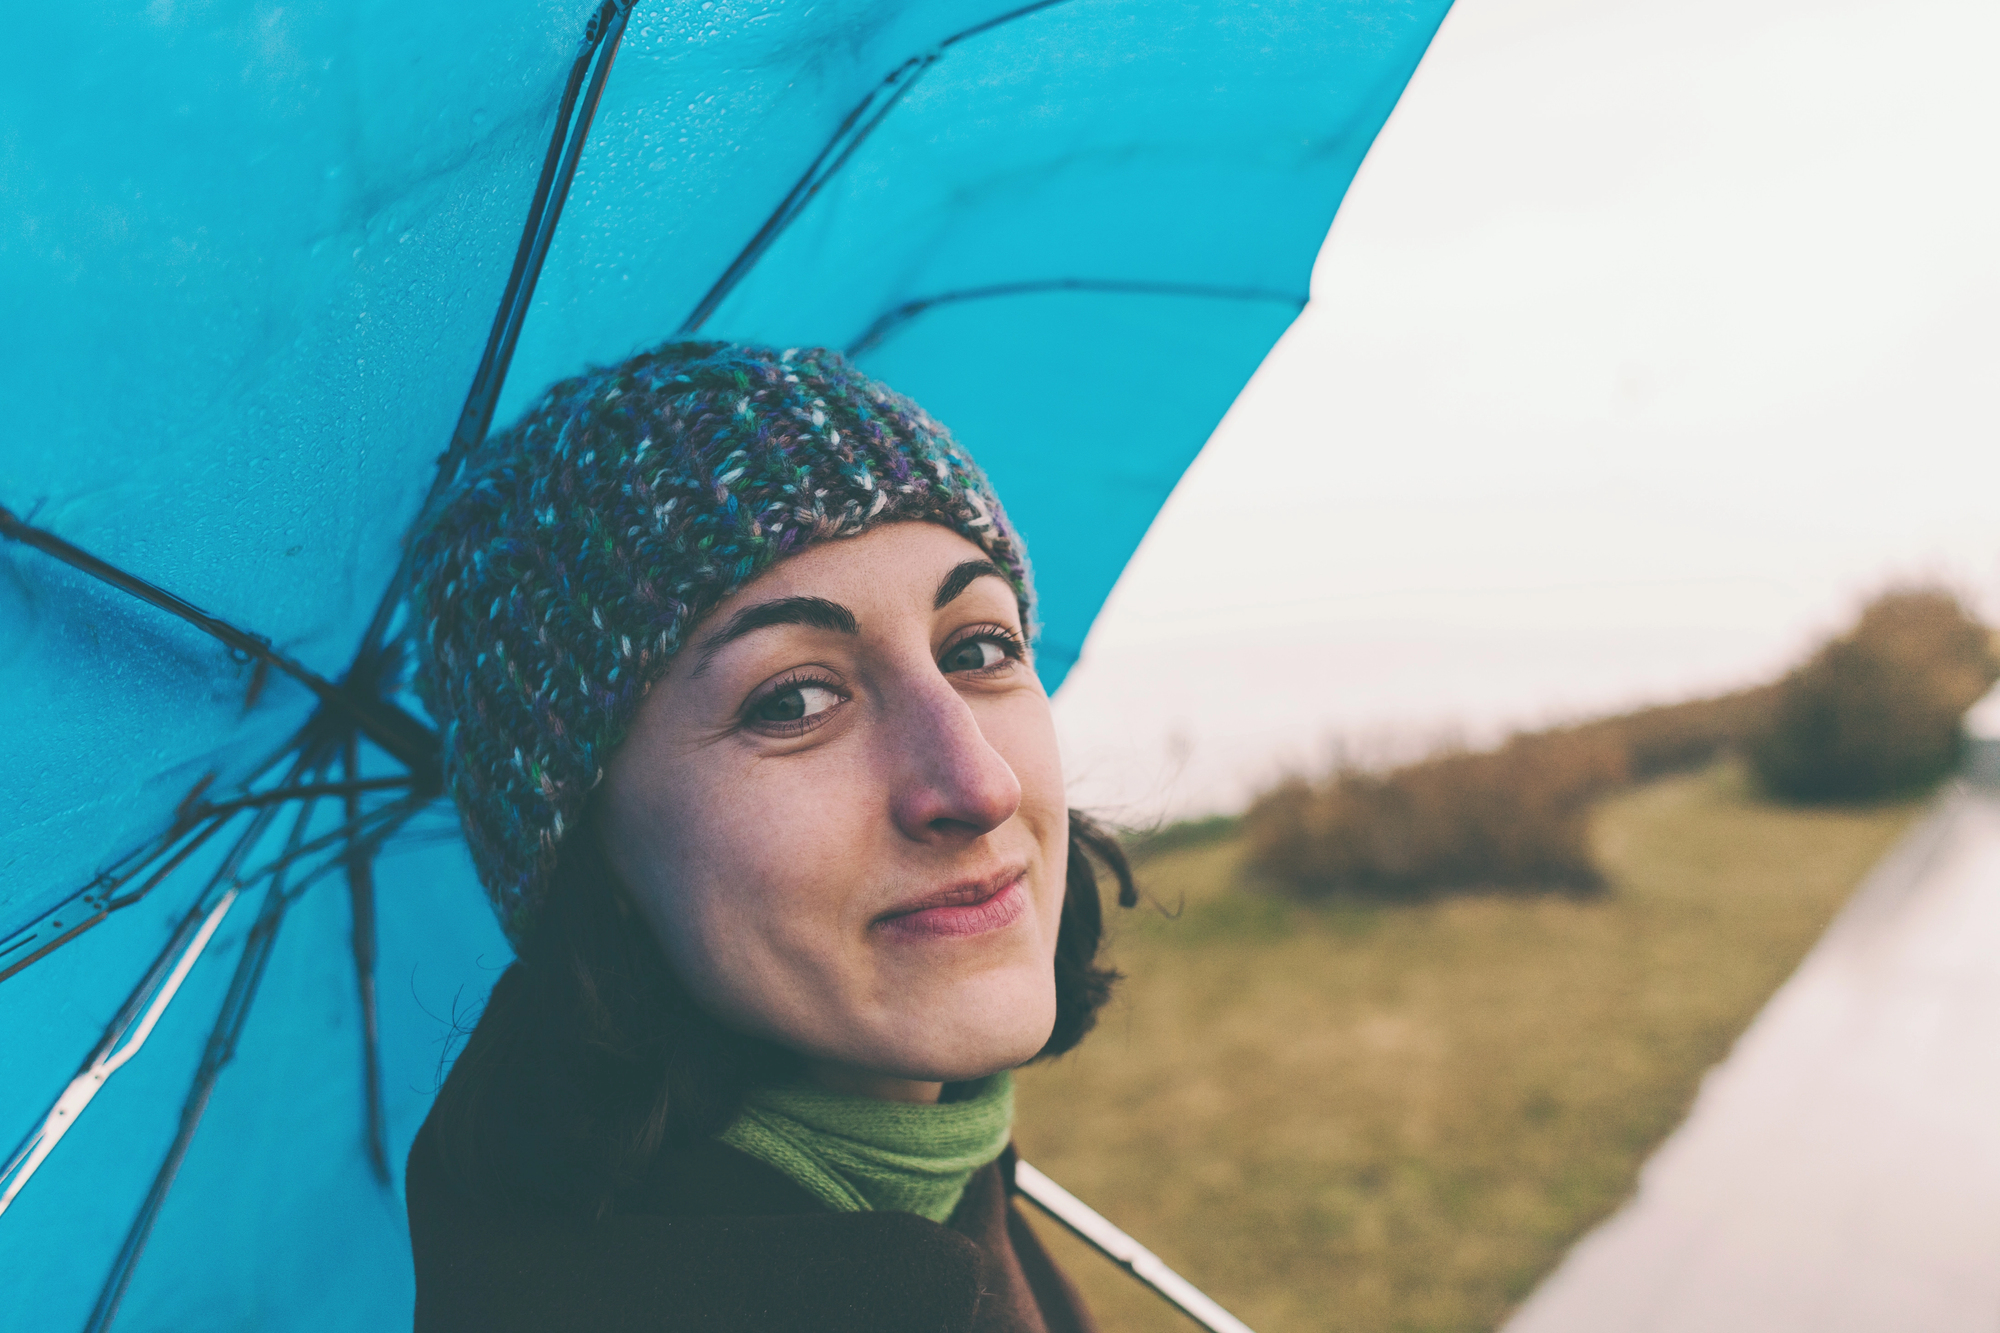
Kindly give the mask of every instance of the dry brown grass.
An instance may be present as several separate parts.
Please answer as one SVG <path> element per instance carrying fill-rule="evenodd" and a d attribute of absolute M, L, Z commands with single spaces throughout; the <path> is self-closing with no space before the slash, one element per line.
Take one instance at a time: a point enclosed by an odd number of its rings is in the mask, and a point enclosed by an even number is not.
<path fill-rule="evenodd" d="M 1162 900 L 1187 904 L 1178 921 L 1150 914 L 1124 918 L 1113 951 L 1129 979 L 1099 1031 L 1069 1058 L 1021 1077 L 1019 1139 L 1024 1155 L 1130 1231 L 1262 1332 L 1492 1329 L 1575 1238 L 1629 1192 L 1642 1158 L 1681 1117 L 1698 1083 L 1913 814 L 1912 807 L 1803 811 L 1761 803 L 1731 768 L 1629 790 L 1600 809 L 1592 830 L 1611 890 L 1599 899 L 1481 896 L 1402 906 L 1301 906 L 1253 891 L 1236 841 L 1161 855 L 1144 866 L 1147 887 Z M 1184 1327 L 1160 1301 L 1049 1225 L 1042 1227 L 1111 1333 Z"/>

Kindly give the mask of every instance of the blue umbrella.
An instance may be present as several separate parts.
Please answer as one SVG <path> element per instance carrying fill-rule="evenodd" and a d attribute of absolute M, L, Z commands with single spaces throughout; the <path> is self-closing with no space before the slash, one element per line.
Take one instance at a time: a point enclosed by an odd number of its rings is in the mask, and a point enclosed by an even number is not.
<path fill-rule="evenodd" d="M 0 1327 L 375 1329 L 407 1321 L 412 1296 L 398 1173 L 449 1049 L 507 957 L 436 790 L 435 737 L 403 689 L 398 570 L 404 533 L 445 462 L 552 379 L 682 331 L 771 343 L 837 345 L 947 421 L 988 468 L 1036 556 L 1045 621 L 1039 661 L 1058 686 L 1108 589 L 1179 475 L 1305 298 L 1312 260 L 1340 198 L 1443 15 L 1448 0 L 900 0 L 420 4 L 135 0 L 92 7 L 22 7 L 0 60 L 1 375 L 9 417 L 0 460 L 0 748 L 13 793 L 0 843 L 0 1121 L 26 1132 L 0 1176 Z"/>

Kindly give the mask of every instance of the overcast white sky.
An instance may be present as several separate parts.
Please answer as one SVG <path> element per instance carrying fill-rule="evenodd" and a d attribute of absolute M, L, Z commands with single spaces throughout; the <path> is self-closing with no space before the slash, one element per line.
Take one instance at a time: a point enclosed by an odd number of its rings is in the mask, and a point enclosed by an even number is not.
<path fill-rule="evenodd" d="M 1056 706 L 1075 799 L 1129 819 L 1234 807 L 1282 765 L 1321 763 L 1334 739 L 1379 755 L 1455 730 L 1479 738 L 1508 726 L 1744 683 L 1774 673 L 1888 579 L 1941 575 L 2000 613 L 2000 82 L 2000 5 L 1972 0 L 1460 0 L 1345 201 L 1315 272 L 1314 299 L 1187 476 L 1119 585 Z"/>

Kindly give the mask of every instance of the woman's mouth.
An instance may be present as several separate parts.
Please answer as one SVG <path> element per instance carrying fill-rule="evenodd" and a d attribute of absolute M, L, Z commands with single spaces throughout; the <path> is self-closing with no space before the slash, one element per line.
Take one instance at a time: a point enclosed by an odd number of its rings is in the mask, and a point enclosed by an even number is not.
<path fill-rule="evenodd" d="M 874 925 L 885 933 L 905 938 L 955 938 L 979 935 L 1004 928 L 1019 919 L 1028 907 L 1025 871 L 1015 871 L 986 881 L 956 885 L 877 918 Z"/>

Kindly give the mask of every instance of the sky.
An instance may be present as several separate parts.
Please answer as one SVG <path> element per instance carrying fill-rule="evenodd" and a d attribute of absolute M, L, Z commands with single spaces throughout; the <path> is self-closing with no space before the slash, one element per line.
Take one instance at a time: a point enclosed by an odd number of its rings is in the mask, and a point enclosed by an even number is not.
<path fill-rule="evenodd" d="M 2000 620 L 2000 85 L 1987 68 L 2000 43 L 2000 6 L 1978 0 L 1459 0 L 1344 201 L 1315 269 L 1311 305 L 1254 378 L 1171 499 L 1112 595 L 1055 706 L 1074 802 L 1131 824 L 1237 808 L 1281 772 L 1321 769 L 1336 756 L 1382 763 L 1437 744 L 1768 679 L 1844 623 L 1868 594 L 1896 581 L 1944 580 Z"/>

